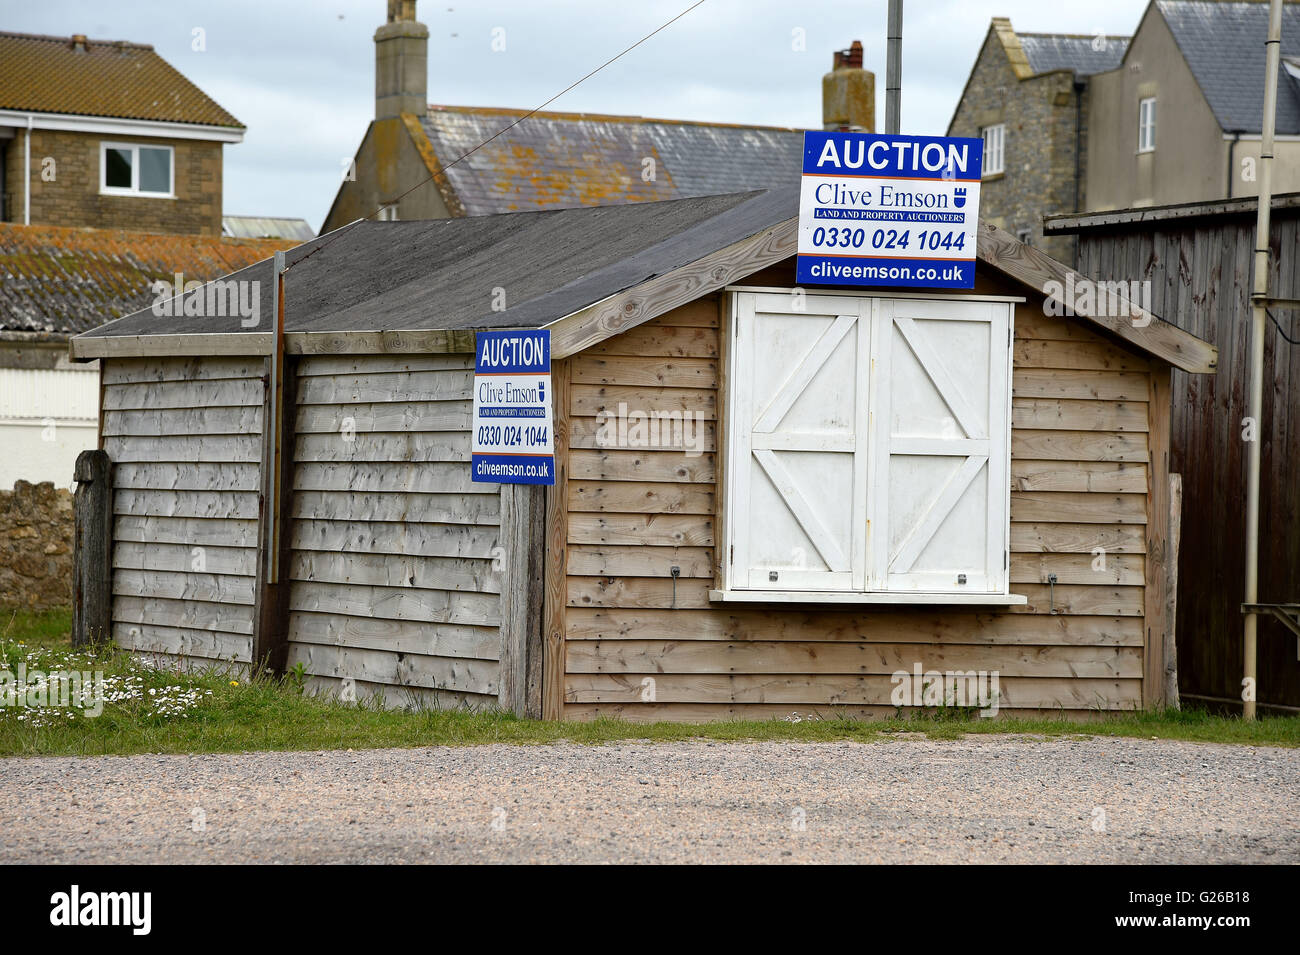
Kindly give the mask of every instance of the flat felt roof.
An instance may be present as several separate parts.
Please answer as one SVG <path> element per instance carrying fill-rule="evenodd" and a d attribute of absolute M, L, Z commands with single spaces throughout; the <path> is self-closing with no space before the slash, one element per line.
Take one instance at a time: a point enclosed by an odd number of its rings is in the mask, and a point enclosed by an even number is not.
<path fill-rule="evenodd" d="M 536 328 L 756 234 L 798 214 L 798 189 L 793 188 L 656 202 L 408 222 L 360 221 L 285 252 L 285 332 L 327 332 Z M 272 259 L 233 272 L 221 281 L 259 281 L 260 311 L 258 324 L 246 328 L 240 315 L 188 317 L 174 300 L 171 317 L 147 308 L 85 333 L 84 338 L 151 335 L 263 333 L 274 330 Z M 203 289 L 183 297 L 192 306 L 195 295 L 209 296 Z"/>

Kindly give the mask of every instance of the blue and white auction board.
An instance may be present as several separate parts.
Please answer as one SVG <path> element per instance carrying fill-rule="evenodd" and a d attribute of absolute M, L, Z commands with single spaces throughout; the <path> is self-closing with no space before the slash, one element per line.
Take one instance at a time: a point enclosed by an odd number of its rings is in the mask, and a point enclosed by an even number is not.
<path fill-rule="evenodd" d="M 800 284 L 902 286 L 932 288 L 973 288 L 974 280 L 983 141 L 978 138 L 935 137 L 811 131 L 805 133 L 799 221 L 797 279 Z"/>
<path fill-rule="evenodd" d="M 472 427 L 472 482 L 554 485 L 555 475 L 549 330 L 523 331 L 476 332 L 476 348 Z"/>

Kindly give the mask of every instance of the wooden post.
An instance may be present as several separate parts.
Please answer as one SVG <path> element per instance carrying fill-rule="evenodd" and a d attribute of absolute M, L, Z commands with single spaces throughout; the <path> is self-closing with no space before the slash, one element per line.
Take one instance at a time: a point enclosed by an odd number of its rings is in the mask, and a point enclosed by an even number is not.
<path fill-rule="evenodd" d="M 72 640 L 74 646 L 85 646 L 110 640 L 112 591 L 112 462 L 104 450 L 85 450 L 80 453 L 75 464 L 74 475 L 77 485 L 74 497 L 74 596 Z"/>
<path fill-rule="evenodd" d="M 1165 697 L 1165 641 L 1171 622 L 1168 618 L 1168 523 L 1170 512 L 1169 450 L 1172 407 L 1172 383 L 1170 366 L 1156 360 L 1151 366 L 1148 439 L 1149 459 L 1146 576 L 1144 591 L 1144 626 L 1145 636 L 1142 701 L 1143 708 L 1152 709 L 1163 704 Z"/>
<path fill-rule="evenodd" d="M 1164 703 L 1167 708 L 1180 709 L 1180 701 L 1178 681 L 1176 644 L 1175 640 L 1179 551 L 1180 543 L 1182 496 L 1182 474 L 1169 473 L 1169 519 L 1166 552 L 1166 576 L 1167 580 L 1166 595 L 1166 635 L 1164 649 Z"/>
<path fill-rule="evenodd" d="M 254 669 L 264 668 L 275 674 L 283 673 L 287 665 L 290 570 L 291 549 L 289 527 L 292 502 L 293 465 L 296 407 L 296 362 L 285 362 L 279 397 L 284 406 L 279 416 L 279 429 L 269 422 L 276 416 L 269 406 L 271 401 L 269 382 L 263 408 L 264 431 L 261 499 L 259 510 L 258 562 L 257 570 L 252 658 Z M 278 444 L 280 453 L 268 452 L 271 444 Z M 272 552 L 275 556 L 274 567 L 267 557 Z"/>
<path fill-rule="evenodd" d="M 251 658 L 254 671 L 264 668 L 275 674 L 283 673 L 287 665 L 289 601 L 290 536 L 287 532 L 291 505 L 293 457 L 296 405 L 296 368 L 286 361 L 284 345 L 284 260 L 282 252 L 277 252 L 274 260 L 275 280 L 276 326 L 272 352 L 267 361 L 262 419 L 261 488 L 259 508 L 258 562 L 255 588 L 254 629 Z"/>
<path fill-rule="evenodd" d="M 555 484 L 546 489 L 545 564 L 543 648 L 542 717 L 550 721 L 563 719 L 566 642 L 568 504 L 567 495 L 570 425 L 569 407 L 570 385 L 570 359 L 560 359 L 552 362 L 553 423 L 555 459 Z"/>
<path fill-rule="evenodd" d="M 501 488 L 501 538 L 503 569 L 501 603 L 501 633 L 499 699 L 501 707 L 520 717 L 538 719 L 542 717 L 542 613 L 545 554 L 546 487 L 540 485 L 504 484 Z"/>

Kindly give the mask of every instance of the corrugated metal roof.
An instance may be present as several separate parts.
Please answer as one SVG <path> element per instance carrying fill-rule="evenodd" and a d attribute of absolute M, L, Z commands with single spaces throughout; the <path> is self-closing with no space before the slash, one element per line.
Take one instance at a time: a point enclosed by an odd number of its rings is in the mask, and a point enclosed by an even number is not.
<path fill-rule="evenodd" d="M 1156 4 L 1223 130 L 1260 134 L 1262 127 L 1266 42 L 1268 30 L 1269 4 L 1258 2 L 1205 2 L 1201 0 L 1161 0 Z M 1279 78 L 1276 129 L 1277 134 L 1300 135 L 1300 90 L 1285 73 Z M 1300 56 L 1300 4 L 1286 3 L 1283 8 L 1281 55 Z"/>
<path fill-rule="evenodd" d="M 90 40 L 78 48 L 70 37 L 0 33 L 0 109 L 159 121 L 243 128 L 239 121 L 198 88 L 154 51 L 152 46 L 116 41 Z"/>
<path fill-rule="evenodd" d="M 802 130 L 648 119 L 634 116 L 541 112 L 533 114 L 442 174 L 468 216 L 684 198 L 791 185 L 801 162 Z M 527 111 L 473 107 L 430 106 L 422 126 L 439 164 L 447 163 L 495 135 Z"/>
<path fill-rule="evenodd" d="M 1070 70 L 1079 75 L 1089 75 L 1118 67 L 1131 38 L 1122 36 L 1090 36 L 1051 34 L 1018 33 L 1020 45 L 1034 73 L 1039 74 L 1059 70 Z"/>
<path fill-rule="evenodd" d="M 223 236 L 239 238 L 274 238 L 293 239 L 300 242 L 310 241 L 316 234 L 306 220 L 300 218 L 243 216 L 224 215 L 223 220 Z"/>
<path fill-rule="evenodd" d="M 182 272 L 186 280 L 208 281 L 273 255 L 274 251 L 296 245 L 294 241 L 235 239 L 181 235 L 147 234 L 127 231 L 0 224 L 0 331 L 41 332 L 75 334 L 148 306 L 153 300 L 150 284 L 161 279 L 173 282 L 175 272 Z"/>

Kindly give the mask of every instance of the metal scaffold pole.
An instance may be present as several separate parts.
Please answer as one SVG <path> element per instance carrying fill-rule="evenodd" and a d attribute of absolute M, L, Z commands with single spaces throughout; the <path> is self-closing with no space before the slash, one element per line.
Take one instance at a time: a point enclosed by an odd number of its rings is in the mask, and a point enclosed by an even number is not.
<path fill-rule="evenodd" d="M 1281 30 L 1282 0 L 1271 0 L 1268 38 L 1266 42 L 1266 73 L 1259 170 L 1259 188 L 1252 301 L 1252 317 L 1249 362 L 1248 420 L 1253 432 L 1247 446 L 1248 457 L 1246 517 L 1245 589 L 1244 602 L 1251 609 L 1258 603 L 1258 572 L 1264 349 L 1267 314 L 1272 161 L 1274 145 Z M 1252 720 L 1256 718 L 1257 678 L 1257 641 L 1258 611 L 1247 608 L 1244 624 L 1243 667 L 1243 719 Z"/>
<path fill-rule="evenodd" d="M 903 0 L 889 0 L 888 9 L 887 39 L 886 94 L 886 133 L 897 135 L 900 131 L 901 73 L 901 51 L 903 8 Z"/>

